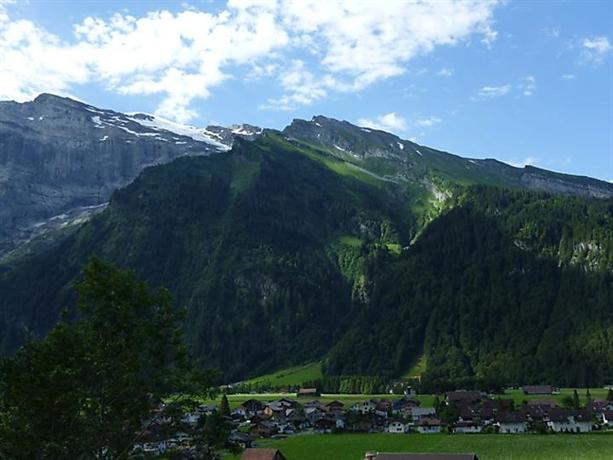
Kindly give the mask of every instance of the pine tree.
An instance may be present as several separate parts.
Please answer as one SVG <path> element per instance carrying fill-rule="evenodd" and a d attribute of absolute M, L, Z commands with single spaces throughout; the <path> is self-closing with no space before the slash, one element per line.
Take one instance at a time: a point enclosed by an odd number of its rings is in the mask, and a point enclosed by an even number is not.
<path fill-rule="evenodd" d="M 222 417 L 225 416 L 229 416 L 230 414 L 230 408 L 227 396 L 224 394 L 221 399 L 220 408 L 219 412 Z"/>
<path fill-rule="evenodd" d="M 613 401 L 613 388 L 610 388 L 608 391 L 606 399 L 608 401 Z"/>
<path fill-rule="evenodd" d="M 575 389 L 573 393 L 573 408 L 575 409 L 579 409 L 580 407 L 580 401 L 577 390 Z"/>

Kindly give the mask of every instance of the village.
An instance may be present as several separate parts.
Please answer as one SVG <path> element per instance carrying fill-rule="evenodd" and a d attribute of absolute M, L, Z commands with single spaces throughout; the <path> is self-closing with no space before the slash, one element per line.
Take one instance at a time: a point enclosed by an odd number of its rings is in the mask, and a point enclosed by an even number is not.
<path fill-rule="evenodd" d="M 261 440 L 313 433 L 388 433 L 392 435 L 427 435 L 437 433 L 446 433 L 454 435 L 498 433 L 502 434 L 547 433 L 581 434 L 596 431 L 613 430 L 613 399 L 610 390 L 607 399 L 589 399 L 586 405 L 569 408 L 571 401 L 561 407 L 553 396 L 559 391 L 553 386 L 526 386 L 521 389 L 530 399 L 518 404 L 512 399 L 471 390 L 451 391 L 436 397 L 432 406 L 424 406 L 413 389 L 407 389 L 403 395 L 388 398 L 366 399 L 348 405 L 339 400 L 324 401 L 316 388 L 302 388 L 295 396 L 266 401 L 254 397 L 243 401 L 231 410 L 225 395 L 220 405 L 202 404 L 190 411 L 182 411 L 177 404 L 160 404 L 145 425 L 145 430 L 134 447 L 134 454 L 162 455 L 170 451 L 181 454 L 178 458 L 200 458 L 204 439 L 210 439 L 212 430 L 223 433 L 223 447 L 235 452 L 256 447 Z"/>

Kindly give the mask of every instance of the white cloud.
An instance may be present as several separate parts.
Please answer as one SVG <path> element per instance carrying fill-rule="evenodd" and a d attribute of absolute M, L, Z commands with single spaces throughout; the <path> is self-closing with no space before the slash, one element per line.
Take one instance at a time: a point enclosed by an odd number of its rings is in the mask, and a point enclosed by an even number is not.
<path fill-rule="evenodd" d="M 454 72 L 454 70 L 449 68 L 445 68 L 447 67 L 440 69 L 437 73 L 438 76 L 449 77 L 453 76 Z"/>
<path fill-rule="evenodd" d="M 224 8 L 212 13 L 190 7 L 180 12 L 152 11 L 140 17 L 117 13 L 109 17 L 88 17 L 73 26 L 74 36 L 62 38 L 50 33 L 28 20 L 10 21 L 8 0 L 0 0 L 0 99 L 27 100 L 41 92 L 68 93 L 76 84 L 96 83 L 115 93 L 135 95 L 159 95 L 163 97 L 157 112 L 167 117 L 184 121 L 196 116 L 191 104 L 195 98 L 207 98 L 216 86 L 237 75 L 236 66 L 254 69 L 252 78 L 276 78 L 283 93 L 269 104 L 284 108 L 311 103 L 334 92 L 358 91 L 382 80 L 404 73 L 409 62 L 417 56 L 429 53 L 437 46 L 452 46 L 477 35 L 490 45 L 496 34 L 492 27 L 492 14 L 499 0 L 449 0 L 433 2 L 407 2 L 403 0 L 386 0 L 385 7 L 368 0 L 345 1 L 341 0 L 229 0 Z"/>
<path fill-rule="evenodd" d="M 574 74 L 565 74 L 560 77 L 563 79 L 568 80 L 572 80 L 576 78 L 576 75 Z"/>
<path fill-rule="evenodd" d="M 603 62 L 604 59 L 613 52 L 613 48 L 607 36 L 597 36 L 599 37 L 585 38 L 581 41 L 581 47 L 580 62 L 584 64 L 592 64 L 597 65 Z"/>
<path fill-rule="evenodd" d="M 359 119 L 356 123 L 360 126 L 391 132 L 404 132 L 407 128 L 407 121 L 402 117 L 393 112 L 383 115 L 377 116 L 375 120 L 364 118 Z"/>
<path fill-rule="evenodd" d="M 534 93 L 536 89 L 536 80 L 534 76 L 526 76 L 528 77 L 523 78 L 518 87 L 524 96 L 532 96 Z"/>
<path fill-rule="evenodd" d="M 484 86 L 478 91 L 478 96 L 482 98 L 492 98 L 502 96 L 508 94 L 511 89 L 511 84 L 504 84 L 506 85 L 494 86 Z"/>
<path fill-rule="evenodd" d="M 442 119 L 438 117 L 433 116 L 429 116 L 429 117 L 420 118 L 415 121 L 414 125 L 421 127 L 430 127 L 436 124 L 442 123 Z"/>
<path fill-rule="evenodd" d="M 507 160 L 506 163 L 510 164 L 510 165 L 515 167 L 522 168 L 528 166 L 536 165 L 540 160 L 538 157 L 534 157 L 530 156 L 520 160 Z"/>

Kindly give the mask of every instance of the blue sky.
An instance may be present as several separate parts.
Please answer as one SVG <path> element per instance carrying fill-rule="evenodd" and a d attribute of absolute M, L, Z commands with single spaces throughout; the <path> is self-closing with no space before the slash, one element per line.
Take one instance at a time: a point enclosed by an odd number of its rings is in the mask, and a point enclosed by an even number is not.
<path fill-rule="evenodd" d="M 531 164 L 554 170 L 613 180 L 613 1 L 486 1 L 469 0 L 426 2 L 387 1 L 249 0 L 172 2 L 164 1 L 26 1 L 0 0 L 0 99 L 28 100 L 43 91 L 73 96 L 98 106 L 119 110 L 148 112 L 198 126 L 244 122 L 281 129 L 295 118 L 308 118 L 319 114 L 381 128 L 426 145 L 470 157 L 495 158 L 518 165 Z"/>

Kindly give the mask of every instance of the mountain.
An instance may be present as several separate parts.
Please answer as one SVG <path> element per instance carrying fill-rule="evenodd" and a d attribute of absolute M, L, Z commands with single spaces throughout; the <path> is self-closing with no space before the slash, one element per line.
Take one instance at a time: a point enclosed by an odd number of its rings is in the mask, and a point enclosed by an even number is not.
<path fill-rule="evenodd" d="M 185 327 L 191 350 L 207 365 L 220 368 L 228 382 L 289 366 L 322 359 L 325 375 L 373 375 L 389 378 L 402 377 L 419 358 L 428 363 L 422 381 L 433 389 L 453 385 L 553 382 L 568 385 L 598 385 L 613 378 L 613 203 L 610 183 L 527 168 L 515 168 L 490 160 L 469 160 L 414 144 L 385 133 L 318 116 L 311 121 L 296 120 L 282 132 L 245 127 L 226 128 L 225 134 L 241 131 L 252 140 L 233 137 L 233 148 L 221 154 L 184 156 L 168 163 L 145 168 L 132 183 L 114 192 L 104 210 L 41 245 L 36 238 L 0 263 L 0 350 L 11 354 L 28 335 L 43 335 L 75 301 L 71 287 L 85 261 L 93 254 L 136 271 L 140 278 L 169 287 L 187 312 Z"/>
<path fill-rule="evenodd" d="M 48 94 L 42 94 L 28 103 L 0 102 L 0 214 L 0 256 L 35 236 L 75 221 L 79 222 L 103 209 L 113 191 L 128 184 L 147 166 L 164 163 L 185 155 L 205 155 L 227 151 L 237 134 L 252 139 L 260 130 L 254 127 L 238 125 L 231 128 L 211 127 L 211 131 L 180 125 L 151 115 L 141 114 L 128 115 L 109 110 L 104 110 L 73 100 Z"/>

